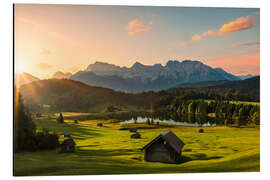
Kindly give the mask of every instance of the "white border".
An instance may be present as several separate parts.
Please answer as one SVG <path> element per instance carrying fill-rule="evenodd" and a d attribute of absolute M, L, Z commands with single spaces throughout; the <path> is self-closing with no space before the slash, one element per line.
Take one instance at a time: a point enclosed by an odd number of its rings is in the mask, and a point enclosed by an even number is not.
<path fill-rule="evenodd" d="M 25 0 L 1 1 L 0 8 L 1 17 L 0 39 L 1 57 L 0 61 L 1 83 L 0 103 L 1 115 L 0 122 L 1 120 L 1 154 L 1 177 L 4 179 L 13 179 L 12 174 L 12 103 L 12 48 L 12 3 L 34 3 L 57 4 L 74 4 L 117 5 L 136 5 L 159 6 L 185 6 L 208 7 L 252 7 L 261 8 L 261 62 L 261 114 L 261 173 L 218 173 L 196 174 L 165 174 L 161 175 L 157 174 L 153 175 L 125 175 L 95 176 L 65 176 L 31 177 L 35 179 L 72 179 L 76 178 L 83 179 L 108 179 L 106 178 L 121 180 L 128 179 L 132 180 L 153 178 L 158 179 L 209 179 L 238 179 L 242 178 L 247 179 L 269 179 L 270 175 L 269 159 L 269 144 L 270 120 L 269 115 L 267 112 L 270 106 L 269 102 L 270 98 L 269 71 L 270 66 L 269 47 L 268 43 L 270 42 L 269 36 L 270 30 L 269 26 L 270 18 L 270 7 L 267 0 L 166 0 L 168 1 L 160 0 Z M 28 179 L 29 177 L 18 178 L 21 179 Z"/>

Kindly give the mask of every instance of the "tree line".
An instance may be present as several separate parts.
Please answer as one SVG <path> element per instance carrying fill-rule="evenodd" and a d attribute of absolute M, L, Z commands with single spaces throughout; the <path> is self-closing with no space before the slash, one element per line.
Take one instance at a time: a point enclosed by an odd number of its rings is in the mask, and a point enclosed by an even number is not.
<path fill-rule="evenodd" d="M 30 113 L 24 105 L 23 100 L 17 88 L 15 86 L 14 91 L 14 148 L 15 152 L 24 151 L 33 151 L 45 149 L 53 149 L 59 146 L 58 135 L 55 133 L 50 133 L 49 130 L 45 129 L 39 132 L 36 131 L 36 127 L 32 119 L 32 117 Z"/>
<path fill-rule="evenodd" d="M 159 102 L 155 104 L 155 112 L 166 114 L 175 114 L 179 116 L 189 115 L 194 116 L 199 116 L 203 117 L 207 116 L 211 116 L 218 120 L 218 124 L 229 125 L 236 125 L 238 126 L 254 124 L 259 125 L 260 123 L 260 106 L 253 104 L 244 104 L 240 103 L 236 104 L 228 101 L 218 101 L 194 100 L 190 100 L 184 99 L 180 97 L 168 97 L 166 98 L 161 98 Z M 201 122 L 196 122 L 199 123 Z"/>

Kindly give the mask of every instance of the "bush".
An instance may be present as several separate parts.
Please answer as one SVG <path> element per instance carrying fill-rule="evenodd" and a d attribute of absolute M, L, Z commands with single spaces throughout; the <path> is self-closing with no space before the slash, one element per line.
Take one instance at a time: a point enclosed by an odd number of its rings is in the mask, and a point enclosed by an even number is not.
<path fill-rule="evenodd" d="M 52 149 L 57 148 L 59 146 L 58 135 L 55 133 L 50 134 L 48 130 L 47 129 L 43 129 L 43 131 L 41 132 L 36 133 L 35 141 L 36 143 L 36 149 L 34 150 L 39 150 Z"/>

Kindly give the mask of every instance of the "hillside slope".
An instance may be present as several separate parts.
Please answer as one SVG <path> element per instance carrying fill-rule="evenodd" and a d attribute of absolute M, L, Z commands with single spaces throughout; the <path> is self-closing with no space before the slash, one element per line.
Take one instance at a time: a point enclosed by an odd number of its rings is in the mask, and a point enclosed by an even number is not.
<path fill-rule="evenodd" d="M 259 100 L 260 102 L 260 76 L 256 76 L 251 78 L 243 80 L 235 81 L 222 81 L 208 82 L 204 82 L 192 84 L 193 83 L 179 85 L 175 87 L 168 90 L 169 93 L 177 94 L 181 94 L 185 93 L 189 91 L 195 92 L 201 96 L 205 99 L 208 97 L 213 96 L 225 97 L 230 100 L 254 101 L 258 102 Z"/>
<path fill-rule="evenodd" d="M 32 83 L 25 85 L 20 88 L 21 93 L 26 102 L 26 105 L 31 108 L 34 109 L 35 106 L 40 106 L 45 104 L 50 105 L 52 110 L 57 111 L 71 111 L 86 112 L 91 109 L 100 106 L 112 105 L 123 106 L 135 106 L 139 108 L 149 108 L 151 101 L 154 97 L 140 95 L 117 92 L 113 90 L 104 88 L 89 86 L 80 82 L 64 79 L 50 79 L 48 80 L 44 80 L 36 81 Z"/>

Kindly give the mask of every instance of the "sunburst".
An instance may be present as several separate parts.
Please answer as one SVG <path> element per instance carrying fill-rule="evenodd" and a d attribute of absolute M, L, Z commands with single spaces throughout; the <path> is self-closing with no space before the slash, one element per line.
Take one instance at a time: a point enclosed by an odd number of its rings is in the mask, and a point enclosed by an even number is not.
<path fill-rule="evenodd" d="M 24 61 L 18 60 L 20 61 L 16 61 L 15 64 L 15 74 L 19 74 L 18 75 L 23 73 L 24 71 L 25 73 L 25 66 L 23 62 Z"/>

